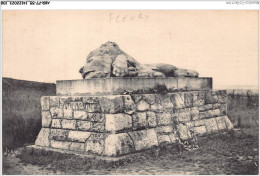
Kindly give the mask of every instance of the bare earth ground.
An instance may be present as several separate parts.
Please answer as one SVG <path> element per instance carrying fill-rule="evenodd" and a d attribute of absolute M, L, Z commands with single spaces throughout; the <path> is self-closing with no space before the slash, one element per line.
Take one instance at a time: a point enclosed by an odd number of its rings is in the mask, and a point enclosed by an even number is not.
<path fill-rule="evenodd" d="M 16 156 L 8 156 L 3 159 L 3 174 L 8 174 L 12 175 L 21 174 L 25 175 L 42 174 L 63 174 L 61 175 L 70 174 L 76 175 L 83 174 L 89 174 L 93 175 L 98 174 L 149 174 L 169 175 L 178 174 L 183 175 L 188 174 L 192 175 L 197 174 L 258 174 L 259 169 L 258 133 L 258 129 L 243 129 L 223 134 L 216 134 L 206 137 L 200 137 L 199 142 L 200 148 L 193 151 L 183 151 L 180 155 L 176 146 L 172 145 L 149 150 L 142 153 L 136 157 L 127 159 L 128 160 L 117 162 L 108 162 L 79 158 L 69 155 L 66 156 L 52 153 L 30 153 L 22 151 Z"/>

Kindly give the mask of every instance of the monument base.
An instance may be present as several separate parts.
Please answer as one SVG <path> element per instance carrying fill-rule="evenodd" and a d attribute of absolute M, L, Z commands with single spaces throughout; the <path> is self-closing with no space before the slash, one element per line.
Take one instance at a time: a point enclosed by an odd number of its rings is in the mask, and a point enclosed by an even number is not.
<path fill-rule="evenodd" d="M 116 157 L 131 154 L 157 146 L 168 144 L 172 144 L 192 138 L 192 132 L 196 135 L 205 135 L 229 130 L 234 127 L 227 116 L 227 96 L 226 91 L 218 91 L 206 90 L 204 91 L 193 91 L 169 93 L 164 95 L 160 94 L 146 94 L 87 96 L 54 96 L 42 97 L 41 101 L 42 107 L 42 128 L 35 143 L 37 146 L 54 148 L 69 151 L 76 151 L 85 154 L 92 154 L 98 156 L 103 156 Z"/>
<path fill-rule="evenodd" d="M 94 159 L 103 161 L 107 161 L 116 162 L 134 158 L 138 157 L 143 154 L 142 153 L 143 150 L 137 151 L 133 152 L 135 153 L 130 153 L 125 155 L 117 156 L 112 156 L 98 155 L 81 151 L 67 150 L 56 148 L 33 145 L 29 145 L 31 146 L 26 146 L 26 151 L 28 154 L 32 154 L 39 153 L 42 155 L 46 156 L 46 155 L 48 152 L 61 154 L 61 155 L 65 154 L 66 155 L 74 155 L 80 158 Z M 153 150 L 154 148 L 157 152 L 162 149 L 165 150 L 165 148 L 164 147 L 176 147 L 176 151 L 178 151 L 179 150 L 178 143 L 175 143 L 167 142 L 165 143 L 161 143 L 160 145 L 151 147 L 146 149 L 146 151 Z M 200 143 L 200 140 L 204 139 L 209 135 L 225 134 L 230 129 L 220 129 L 216 134 L 216 132 L 200 135 L 200 137 L 198 139 L 198 143 Z M 227 123 L 230 123 L 229 119 Z M 163 146 L 164 146 L 163 148 L 159 148 Z M 123 146 L 120 147 L 123 148 Z"/>

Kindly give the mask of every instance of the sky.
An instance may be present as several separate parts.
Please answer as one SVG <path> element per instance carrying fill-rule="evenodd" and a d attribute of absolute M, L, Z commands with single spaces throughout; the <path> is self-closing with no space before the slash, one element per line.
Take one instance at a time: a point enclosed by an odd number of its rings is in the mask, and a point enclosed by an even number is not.
<path fill-rule="evenodd" d="M 121 49 L 142 63 L 167 63 L 182 68 L 192 69 L 198 71 L 200 77 L 213 77 L 213 87 L 222 89 L 236 86 L 241 88 L 250 86 L 258 87 L 258 57 L 259 52 L 258 45 L 259 40 L 258 31 L 258 10 L 163 10 L 159 11 L 139 10 L 130 11 L 124 10 L 117 11 L 101 10 L 2 10 L 2 39 L 3 45 L 2 52 L 2 73 L 3 77 L 42 82 L 56 82 L 56 80 L 63 80 L 82 79 L 79 70 L 85 63 L 87 55 L 102 44 L 108 41 L 116 42 Z"/>

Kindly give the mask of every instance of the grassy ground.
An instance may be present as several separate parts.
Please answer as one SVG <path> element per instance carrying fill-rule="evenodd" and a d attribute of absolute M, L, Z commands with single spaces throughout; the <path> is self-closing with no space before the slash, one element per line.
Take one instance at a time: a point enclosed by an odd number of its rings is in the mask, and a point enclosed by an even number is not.
<path fill-rule="evenodd" d="M 243 91 L 245 92 L 239 94 L 229 93 L 228 104 L 228 116 L 232 122 L 235 128 L 240 128 L 244 130 L 242 131 L 247 131 L 247 133 L 252 134 L 257 134 L 258 136 L 259 122 L 259 96 L 257 95 L 251 95 L 247 92 L 252 92 L 250 91 Z"/>
<path fill-rule="evenodd" d="M 150 150 L 139 154 L 138 156 L 119 162 L 106 162 L 93 159 L 84 159 L 73 156 L 60 155 L 56 153 L 46 152 L 48 153 L 29 153 L 23 152 L 16 156 L 10 156 L 3 158 L 3 174 L 95 174 L 176 174 L 258 174 L 258 154 L 259 133 L 258 135 L 259 117 L 258 96 L 234 94 L 229 93 L 228 111 L 228 115 L 235 127 L 241 129 L 237 131 L 224 134 L 215 134 L 207 137 L 199 139 L 200 149 L 193 151 L 184 151 L 180 155 L 175 146 L 168 146 Z M 40 102 L 40 97 L 46 95 L 55 95 L 55 85 L 51 84 L 39 83 L 9 79 L 3 79 L 3 147 L 8 146 L 17 147 L 33 143 L 41 127 Z"/>
<path fill-rule="evenodd" d="M 3 88 L 2 93 L 3 102 L 2 109 L 2 120 L 3 148 L 10 148 L 22 146 L 26 143 L 34 143 L 35 140 L 41 128 L 41 114 L 40 97 L 48 95 L 55 95 L 56 91 L 56 87 L 55 84 L 43 83 L 28 81 L 18 80 L 7 78 L 2 78 L 2 84 Z"/>
<path fill-rule="evenodd" d="M 36 174 L 41 174 L 49 170 L 49 173 L 56 174 L 93 174 L 91 175 L 100 174 L 171 174 L 243 174 L 258 174 L 258 154 L 258 136 L 256 135 L 248 134 L 242 130 L 223 134 L 214 134 L 207 137 L 199 138 L 199 142 L 200 148 L 193 151 L 183 151 L 180 155 L 175 145 L 168 146 L 152 149 L 139 154 L 139 155 L 117 162 L 108 162 L 95 159 L 84 159 L 71 155 L 67 155 L 50 152 L 42 152 L 28 153 L 23 151 L 18 157 L 23 164 L 38 166 L 39 170 Z M 9 167 L 11 169 L 6 169 L 4 173 L 7 174 L 18 174 L 14 172 L 14 168 Z M 8 167 L 8 164 L 4 162 L 4 166 Z"/>

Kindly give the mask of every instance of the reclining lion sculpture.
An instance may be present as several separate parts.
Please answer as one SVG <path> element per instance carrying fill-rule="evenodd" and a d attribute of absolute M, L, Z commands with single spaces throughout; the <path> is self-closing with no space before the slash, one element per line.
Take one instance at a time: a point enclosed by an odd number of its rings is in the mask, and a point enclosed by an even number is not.
<path fill-rule="evenodd" d="M 142 64 L 126 53 L 120 49 L 118 45 L 114 42 L 108 41 L 95 50 L 90 52 L 86 60 L 86 64 L 82 67 L 81 67 L 79 71 L 84 79 L 96 78 L 115 77 L 147 77 L 151 78 L 156 77 L 198 77 L 198 72 L 192 70 L 182 69 L 169 64 Z"/>

